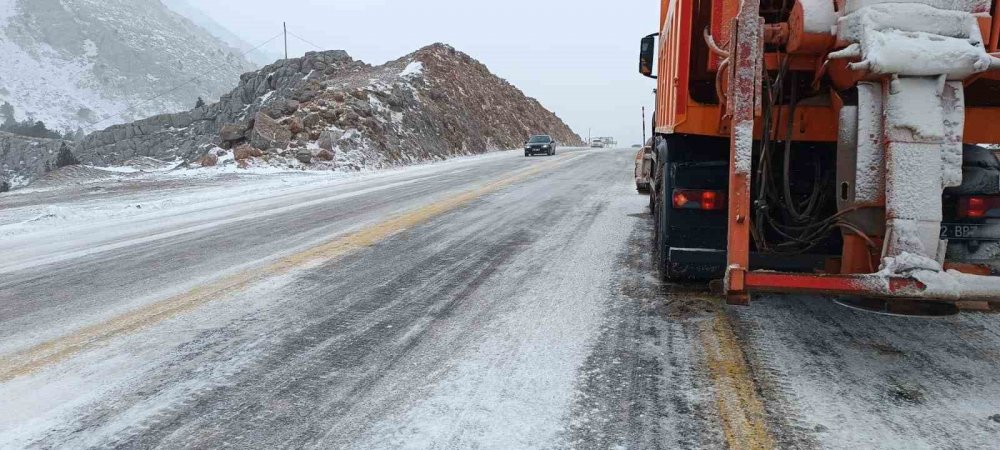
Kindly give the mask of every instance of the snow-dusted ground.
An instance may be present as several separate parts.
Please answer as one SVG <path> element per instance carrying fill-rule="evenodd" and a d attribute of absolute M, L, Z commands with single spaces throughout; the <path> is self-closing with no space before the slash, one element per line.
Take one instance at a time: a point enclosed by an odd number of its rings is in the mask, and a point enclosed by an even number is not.
<path fill-rule="evenodd" d="M 295 253 L 346 232 L 363 231 L 408 210 L 439 202 L 527 170 L 542 170 L 514 186 L 482 197 L 466 208 L 427 221 L 360 253 L 264 278 L 236 292 L 227 292 L 194 310 L 114 338 L 30 374 L 0 383 L 0 446 L 45 445 L 89 446 L 162 444 L 169 447 L 245 441 L 258 446 L 309 444 L 332 447 L 453 442 L 457 445 L 542 446 L 559 441 L 572 407 L 576 372 L 600 332 L 614 262 L 604 257 L 622 248 L 631 228 L 620 226 L 621 217 L 641 209 L 645 200 L 630 193 L 628 172 L 606 171 L 607 164 L 630 162 L 630 154 L 581 151 L 550 158 L 526 158 L 516 151 L 357 177 L 330 179 L 308 174 L 282 182 L 284 176 L 228 180 L 197 179 L 193 187 L 118 192 L 91 203 L 72 202 L 64 223 L 25 229 L 21 222 L 0 240 L 6 255 L 0 285 L 3 371 L 21 358 L 13 355 L 113 319 L 232 272 L 252 272 L 275 254 Z M 157 202 L 157 192 L 178 202 L 118 215 L 122 205 Z"/>
<path fill-rule="evenodd" d="M 716 299 L 697 287 L 663 285 L 654 274 L 647 242 L 651 227 L 645 197 L 634 194 L 631 150 L 569 150 L 553 158 L 524 158 L 520 152 L 506 152 L 386 172 L 354 175 L 307 173 L 261 174 L 119 174 L 110 179 L 38 187 L 0 198 L 0 436 L 0 448 L 214 447 L 425 448 L 738 448 L 720 411 L 721 384 L 705 349 L 719 320 L 730 322 L 776 446 L 788 448 L 983 448 L 1000 443 L 999 322 L 996 315 L 971 313 L 943 319 L 888 317 L 852 310 L 819 298 L 769 296 L 748 307 L 723 310 Z M 159 308 L 166 299 L 185 306 L 174 311 Z"/>
<path fill-rule="evenodd" d="M 518 157 L 518 151 L 502 151 L 386 170 L 354 172 L 289 170 L 276 167 L 256 167 L 249 169 L 239 169 L 232 165 L 205 168 L 175 169 L 169 164 L 162 168 L 147 169 L 128 166 L 114 167 L 87 167 L 64 176 L 52 176 L 53 182 L 42 181 L 0 196 L 0 238 L 6 242 L 13 236 L 54 230 L 65 232 L 79 226 L 96 227 L 114 226 L 127 219 L 158 220 L 166 216 L 193 216 L 224 208 L 231 209 L 256 200 L 280 198 L 362 183 L 428 174 L 493 160 Z"/>
<path fill-rule="evenodd" d="M 997 448 L 1000 436 L 1000 315 L 968 312 L 945 318 L 904 317 L 882 315 L 846 308 L 826 299 L 797 296 L 769 296 L 752 307 L 731 311 L 766 400 L 771 402 L 774 422 L 790 442 L 810 442 L 826 448 L 885 448 L 904 449 L 927 448 Z"/>

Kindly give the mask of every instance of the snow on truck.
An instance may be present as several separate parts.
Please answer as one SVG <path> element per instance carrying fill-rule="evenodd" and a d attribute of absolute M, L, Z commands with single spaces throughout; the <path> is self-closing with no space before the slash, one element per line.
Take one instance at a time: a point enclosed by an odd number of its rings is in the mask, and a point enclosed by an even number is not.
<path fill-rule="evenodd" d="M 999 155 L 987 146 L 1000 142 L 1000 61 L 995 56 L 1000 35 L 997 0 L 711 0 L 661 0 L 660 32 L 641 39 L 640 74 L 657 79 L 652 207 L 655 220 L 654 241 L 662 274 L 669 278 L 724 278 L 724 291 L 730 304 L 749 304 L 752 292 L 817 293 L 881 299 L 1000 302 L 1000 165 Z"/>

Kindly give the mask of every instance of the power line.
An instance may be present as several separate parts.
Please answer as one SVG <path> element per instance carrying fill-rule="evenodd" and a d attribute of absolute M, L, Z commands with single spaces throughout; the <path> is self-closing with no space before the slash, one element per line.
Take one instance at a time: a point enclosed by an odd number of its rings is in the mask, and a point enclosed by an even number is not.
<path fill-rule="evenodd" d="M 110 120 L 121 118 L 121 115 L 133 108 L 137 106 L 142 105 L 162 97 L 178 90 L 195 81 L 199 80 L 204 74 L 204 72 L 168 90 L 164 91 L 137 103 L 131 105 L 112 116 L 92 124 L 94 127 Z M 272 42 L 283 35 L 283 33 L 278 33 L 278 34 L 253 48 L 238 55 L 241 57 L 245 56 L 254 51 L 255 51 Z M 218 69 L 223 68 L 223 65 L 218 65 L 213 69 Z"/>
<path fill-rule="evenodd" d="M 327 50 L 322 47 L 311 42 L 291 32 L 287 33 L 305 43 L 310 45 L 321 51 L 325 50 Z"/>

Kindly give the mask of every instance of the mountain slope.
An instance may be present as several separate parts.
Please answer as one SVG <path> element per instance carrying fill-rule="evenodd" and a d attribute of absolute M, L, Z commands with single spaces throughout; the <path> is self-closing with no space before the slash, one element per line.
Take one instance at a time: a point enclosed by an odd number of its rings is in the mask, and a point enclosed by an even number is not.
<path fill-rule="evenodd" d="M 230 46 L 245 54 L 249 60 L 261 66 L 269 64 L 283 57 L 280 53 L 273 51 L 281 43 L 276 41 L 272 46 L 255 49 L 253 44 L 247 42 L 207 15 L 195 5 L 187 0 L 161 0 L 168 8 L 190 20 L 196 25 L 206 30 Z"/>
<path fill-rule="evenodd" d="M 14 106 L 19 120 L 29 116 L 45 121 L 51 128 L 59 130 L 82 128 L 88 130 L 165 112 L 190 109 L 199 96 L 212 101 L 232 86 L 241 74 L 253 68 L 238 52 L 187 19 L 171 11 L 158 0 L 0 0 L 0 53 L 5 61 L 0 67 L 0 101 L 8 101 Z"/>
<path fill-rule="evenodd" d="M 510 84 L 490 73 L 486 66 L 447 45 L 436 44 L 381 66 L 372 66 L 352 59 L 343 51 L 314 52 L 297 59 L 283 60 L 242 77 L 240 85 L 218 103 L 184 113 L 158 116 L 92 133 L 74 151 L 83 162 L 98 165 L 114 165 L 138 156 L 168 159 L 198 160 L 210 165 L 220 159 L 245 166 L 255 165 L 375 168 L 520 146 L 529 134 L 548 133 L 566 145 L 582 145 L 581 139 L 554 114 Z"/>

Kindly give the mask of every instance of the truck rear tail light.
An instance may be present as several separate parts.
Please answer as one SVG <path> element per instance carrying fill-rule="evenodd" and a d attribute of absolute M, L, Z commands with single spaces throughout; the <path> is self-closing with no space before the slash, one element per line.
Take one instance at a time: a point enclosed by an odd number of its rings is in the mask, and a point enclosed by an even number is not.
<path fill-rule="evenodd" d="M 996 196 L 969 196 L 959 198 L 958 216 L 961 218 L 975 218 L 1000 217 L 1000 197 Z"/>
<path fill-rule="evenodd" d="M 673 208 L 680 209 L 720 210 L 725 209 L 726 203 L 726 195 L 723 191 L 703 190 L 679 189 L 673 191 Z"/>

